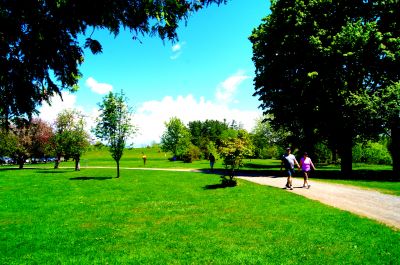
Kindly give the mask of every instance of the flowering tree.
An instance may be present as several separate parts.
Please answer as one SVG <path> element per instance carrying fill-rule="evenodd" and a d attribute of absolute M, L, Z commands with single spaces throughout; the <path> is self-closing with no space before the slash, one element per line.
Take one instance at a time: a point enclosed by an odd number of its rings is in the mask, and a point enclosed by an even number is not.
<path fill-rule="evenodd" d="M 218 151 L 221 158 L 223 158 L 225 166 L 229 179 L 226 179 L 224 175 L 223 180 L 223 184 L 232 185 L 236 185 L 236 181 L 234 179 L 235 171 L 242 165 L 242 161 L 244 157 L 252 155 L 253 151 L 253 147 L 248 132 L 242 129 L 237 131 L 230 129 L 230 135 L 223 139 Z"/>

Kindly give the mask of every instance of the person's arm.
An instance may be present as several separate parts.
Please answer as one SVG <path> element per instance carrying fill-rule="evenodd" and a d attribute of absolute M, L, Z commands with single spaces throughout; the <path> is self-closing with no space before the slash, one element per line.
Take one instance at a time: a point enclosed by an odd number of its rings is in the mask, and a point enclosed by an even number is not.
<path fill-rule="evenodd" d="M 313 169 L 313 170 L 317 170 L 316 169 L 311 159 L 310 160 L 310 164 Z"/>
<path fill-rule="evenodd" d="M 299 170 L 300 168 L 300 166 L 298 162 L 297 163 L 297 159 L 294 160 L 298 168 Z"/>

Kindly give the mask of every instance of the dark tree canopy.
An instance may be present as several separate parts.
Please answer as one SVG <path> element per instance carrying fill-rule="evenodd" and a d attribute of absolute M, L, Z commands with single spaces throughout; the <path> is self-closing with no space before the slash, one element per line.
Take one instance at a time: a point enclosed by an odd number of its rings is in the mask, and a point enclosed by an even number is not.
<path fill-rule="evenodd" d="M 0 0 L 0 114 L 1 120 L 7 124 L 9 119 L 14 117 L 25 116 L 29 118 L 36 112 L 36 107 L 54 95 L 60 95 L 63 90 L 76 90 L 77 83 L 80 76 L 79 67 L 84 61 L 84 54 L 83 47 L 88 48 L 95 54 L 102 52 L 101 43 L 91 38 L 91 33 L 97 29 L 107 29 L 116 36 L 121 29 L 127 29 L 131 31 L 133 40 L 142 35 L 158 36 L 162 39 L 177 40 L 176 30 L 180 21 L 188 18 L 190 14 L 212 3 L 221 4 L 227 0 L 177 1 L 173 0 L 159 1 L 129 0 L 119 1 L 101 0 L 93 2 L 78 0 L 46 0 L 38 1 Z M 78 43 L 78 37 L 81 33 L 87 37 L 85 44 Z"/>
<path fill-rule="evenodd" d="M 351 168 L 351 147 L 356 138 L 373 138 L 385 131 L 385 125 L 399 118 L 399 102 L 395 95 L 399 93 L 398 86 L 400 71 L 400 44 L 399 19 L 400 1 L 329 1 L 279 0 L 272 3 L 271 7 L 272 13 L 264 19 L 264 23 L 254 30 L 250 39 L 253 44 L 253 60 L 256 66 L 255 95 L 259 97 L 262 107 L 266 114 L 272 114 L 274 118 L 272 124 L 278 128 L 284 128 L 292 133 L 298 140 L 296 144 L 302 144 L 309 149 L 316 139 L 326 139 L 333 149 L 338 149 L 342 159 L 342 169 L 348 173 Z M 387 117 L 391 117 L 392 121 L 388 121 Z"/>

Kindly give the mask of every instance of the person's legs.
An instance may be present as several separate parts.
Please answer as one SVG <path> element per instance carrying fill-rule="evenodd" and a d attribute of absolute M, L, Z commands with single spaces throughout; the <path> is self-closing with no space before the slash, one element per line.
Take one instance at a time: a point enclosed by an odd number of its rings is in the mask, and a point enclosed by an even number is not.
<path fill-rule="evenodd" d="M 308 185 L 308 172 L 304 171 L 303 172 L 303 176 L 304 180 L 303 187 L 307 187 Z"/>
<path fill-rule="evenodd" d="M 311 184 L 310 186 L 308 179 L 309 181 L 309 172 L 305 172 L 305 179 L 306 187 L 309 188 L 310 188 Z"/>
<path fill-rule="evenodd" d="M 293 170 L 289 169 L 287 170 L 288 174 L 286 187 L 292 189 L 293 189 L 292 184 L 292 178 Z"/>
<path fill-rule="evenodd" d="M 287 182 L 285 186 L 286 188 L 290 188 L 290 186 L 291 178 L 290 173 L 286 173 L 288 174 L 287 177 Z"/>

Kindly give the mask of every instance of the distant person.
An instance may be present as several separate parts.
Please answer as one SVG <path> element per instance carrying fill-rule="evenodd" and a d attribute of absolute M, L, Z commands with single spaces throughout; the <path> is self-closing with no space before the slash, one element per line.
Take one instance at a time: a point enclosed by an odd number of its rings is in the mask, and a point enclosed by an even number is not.
<path fill-rule="evenodd" d="M 209 155 L 210 167 L 212 172 L 213 170 L 213 169 L 215 162 L 215 158 L 213 154 L 211 152 Z"/>
<path fill-rule="evenodd" d="M 287 173 L 287 182 L 285 186 L 286 190 L 287 189 L 293 190 L 292 179 L 293 174 L 294 176 L 294 165 L 295 163 L 300 170 L 300 166 L 297 161 L 294 155 L 292 153 L 291 155 L 291 150 L 292 149 L 288 148 L 286 149 L 286 153 L 282 155 L 281 160 L 281 171 L 283 166 L 284 166 Z"/>
<path fill-rule="evenodd" d="M 146 165 L 147 156 L 142 152 L 142 157 L 144 165 Z"/>
<path fill-rule="evenodd" d="M 315 168 L 313 164 L 311 159 L 308 157 L 308 153 L 306 151 L 303 156 L 300 160 L 300 163 L 301 169 L 303 173 L 304 181 L 303 188 L 307 188 L 309 189 L 311 185 L 308 183 L 309 175 L 311 169 L 315 170 Z"/>

